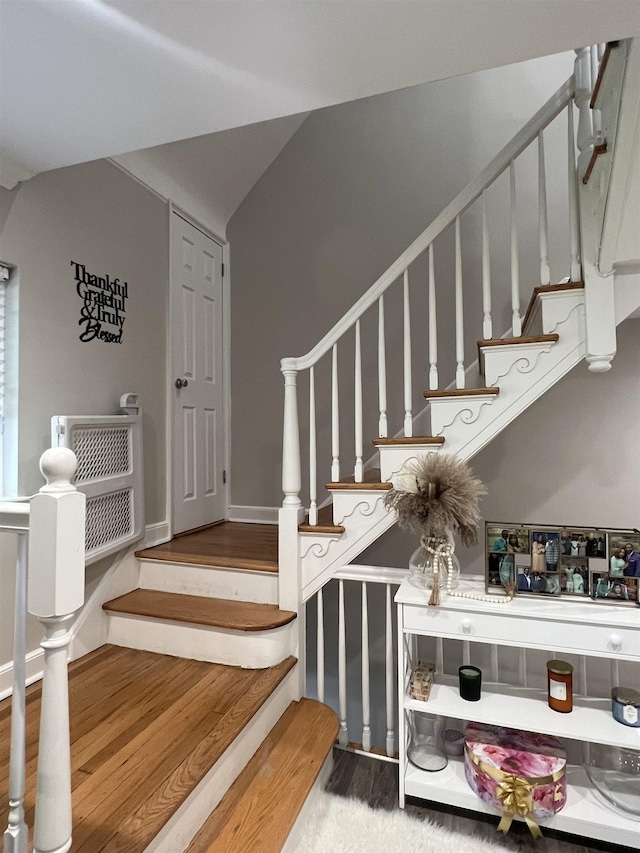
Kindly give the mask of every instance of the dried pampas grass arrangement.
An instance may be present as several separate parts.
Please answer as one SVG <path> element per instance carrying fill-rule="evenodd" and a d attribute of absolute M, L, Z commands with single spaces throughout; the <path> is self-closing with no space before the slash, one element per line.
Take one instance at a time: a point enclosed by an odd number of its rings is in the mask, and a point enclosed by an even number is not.
<path fill-rule="evenodd" d="M 487 492 L 480 479 L 476 478 L 467 463 L 450 454 L 433 452 L 409 464 L 397 478 L 395 487 L 385 495 L 385 507 L 396 512 L 399 526 L 404 530 L 419 534 L 422 539 L 452 540 L 454 534 L 459 534 L 464 545 L 470 546 L 478 543 L 479 498 Z"/>

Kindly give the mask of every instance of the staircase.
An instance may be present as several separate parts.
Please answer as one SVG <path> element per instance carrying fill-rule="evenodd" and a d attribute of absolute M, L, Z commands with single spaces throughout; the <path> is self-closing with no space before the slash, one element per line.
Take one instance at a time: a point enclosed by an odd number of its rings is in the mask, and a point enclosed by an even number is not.
<path fill-rule="evenodd" d="M 104 604 L 109 643 L 71 666 L 72 785 L 74 792 L 74 850 L 90 853 L 219 853 L 280 851 L 307 797 L 326 775 L 339 724 L 333 711 L 304 698 L 303 603 L 395 523 L 384 507 L 384 496 L 408 462 L 426 453 L 448 452 L 468 461 L 585 356 L 595 370 L 606 366 L 616 325 L 640 307 L 640 295 L 622 281 L 595 279 L 593 254 L 579 238 L 579 220 L 589 213 L 589 189 L 575 178 L 574 101 L 580 107 L 578 176 L 602 177 L 615 146 L 592 164 L 598 134 L 608 127 L 605 105 L 585 142 L 590 107 L 583 97 L 584 67 L 592 53 L 588 47 L 578 52 L 576 73 L 382 276 L 307 356 L 282 361 L 285 386 L 283 453 L 283 503 L 277 528 L 264 525 L 219 525 L 138 553 L 138 588 Z M 556 117 L 566 112 L 569 213 L 567 280 L 552 284 L 549 266 L 543 132 Z M 533 141 L 538 145 L 540 275 L 525 312 L 521 313 L 514 162 Z M 509 290 L 511 325 L 500 338 L 494 335 L 486 191 L 503 172 L 509 174 L 511 193 L 511 279 Z M 470 333 L 463 308 L 461 215 L 477 201 L 481 207 L 482 312 L 476 360 L 465 362 Z M 397 380 L 403 390 L 402 431 L 388 436 L 385 300 L 396 282 L 401 282 L 403 374 Z M 411 337 L 410 282 L 417 261 L 426 259 L 428 274 L 428 357 L 423 404 L 414 412 L 412 396 L 413 374 L 417 372 Z M 352 330 L 355 344 L 353 401 L 355 454 L 352 476 L 342 476 L 338 343 Z M 362 316 L 377 307 L 377 435 L 371 435 L 372 454 L 364 453 Z M 443 331 L 436 320 L 443 296 L 435 281 L 434 243 L 451 226 L 455 243 L 452 279 L 453 330 Z M 309 373 L 309 407 L 305 454 L 301 453 L 297 385 L 301 372 Z M 316 413 L 322 409 L 331 417 L 331 455 L 318 465 Z M 28 751 L 27 823 L 32 826 L 35 726 L 31 721 Z M 321 406 L 315 369 L 325 355 L 330 363 L 330 386 Z M 593 315 L 613 298 L 612 327 L 593 335 Z M 452 336 L 454 362 L 445 366 L 439 358 L 438 340 Z M 608 64 L 621 79 L 607 90 L 619 95 L 625 68 L 614 60 Z M 308 461 L 308 506 L 301 500 L 303 458 Z M 29 691 L 30 721 L 38 717 L 38 686 Z M 325 481 L 329 498 L 319 504 L 317 483 Z M 7 703 L 0 707 L 0 728 L 8 718 Z M 456 378 L 444 388 L 443 375 Z"/>

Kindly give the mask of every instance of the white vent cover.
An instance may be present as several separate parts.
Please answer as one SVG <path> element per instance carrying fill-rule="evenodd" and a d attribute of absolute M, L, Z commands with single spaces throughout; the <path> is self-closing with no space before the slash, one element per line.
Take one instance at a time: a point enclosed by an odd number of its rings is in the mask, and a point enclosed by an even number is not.
<path fill-rule="evenodd" d="M 105 416 L 53 416 L 52 421 L 52 445 L 72 448 L 77 457 L 78 467 L 74 481 L 77 488 L 87 495 L 86 516 L 86 562 L 90 563 L 110 554 L 141 538 L 144 532 L 144 516 L 141 417 L 137 395 L 128 394 L 121 397 L 121 407 L 125 414 Z"/>

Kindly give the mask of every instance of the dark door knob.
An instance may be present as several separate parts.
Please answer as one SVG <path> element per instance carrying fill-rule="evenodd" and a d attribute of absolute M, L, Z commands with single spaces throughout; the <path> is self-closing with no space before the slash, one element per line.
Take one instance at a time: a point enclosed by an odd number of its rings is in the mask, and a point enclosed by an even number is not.
<path fill-rule="evenodd" d="M 175 388 L 180 389 L 188 386 L 188 380 L 179 378 L 175 380 Z"/>

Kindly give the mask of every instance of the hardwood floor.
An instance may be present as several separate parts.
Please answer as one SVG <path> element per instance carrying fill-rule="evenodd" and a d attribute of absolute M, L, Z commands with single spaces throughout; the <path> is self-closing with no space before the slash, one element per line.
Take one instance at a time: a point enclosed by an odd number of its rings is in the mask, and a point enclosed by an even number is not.
<path fill-rule="evenodd" d="M 158 560 L 235 568 L 245 568 L 259 571 L 278 572 L 278 530 L 276 525 L 254 524 L 231 522 L 224 522 L 210 527 L 174 537 L 170 542 L 136 552 L 137 557 Z"/>
<path fill-rule="evenodd" d="M 398 808 L 398 764 L 372 759 L 336 748 L 334 752 L 334 768 L 326 788 L 329 792 L 340 796 L 357 798 L 373 807 L 389 811 Z M 630 853 L 630 848 L 607 843 L 587 840 L 543 828 L 544 839 L 535 841 L 524 823 L 514 822 L 508 836 L 499 838 L 502 845 L 511 845 L 514 851 L 536 851 L 540 853 L 594 853 L 599 850 L 605 853 Z M 406 808 L 407 813 L 430 820 L 445 828 L 481 838 L 486 841 L 496 840 L 497 819 L 489 816 L 470 817 L 468 811 L 432 804 L 428 807 L 420 800 L 409 798 Z M 471 837 L 467 853 L 473 853 L 473 843 Z M 611 820 L 616 821 L 612 811 Z M 399 843 L 398 850 L 403 849 Z"/>
<path fill-rule="evenodd" d="M 73 811 L 73 853 L 141 853 L 188 794 L 197 785 L 296 662 L 292 657 L 266 670 L 247 670 L 112 646 L 104 646 L 71 665 L 69 676 Z M 27 690 L 26 819 L 29 826 L 33 826 L 38 732 L 41 691 L 39 682 Z M 0 767 L 8 767 L 10 712 L 10 699 L 0 703 Z M 0 825 L 7 826 L 8 780 L 4 772 L 0 780 Z"/>

